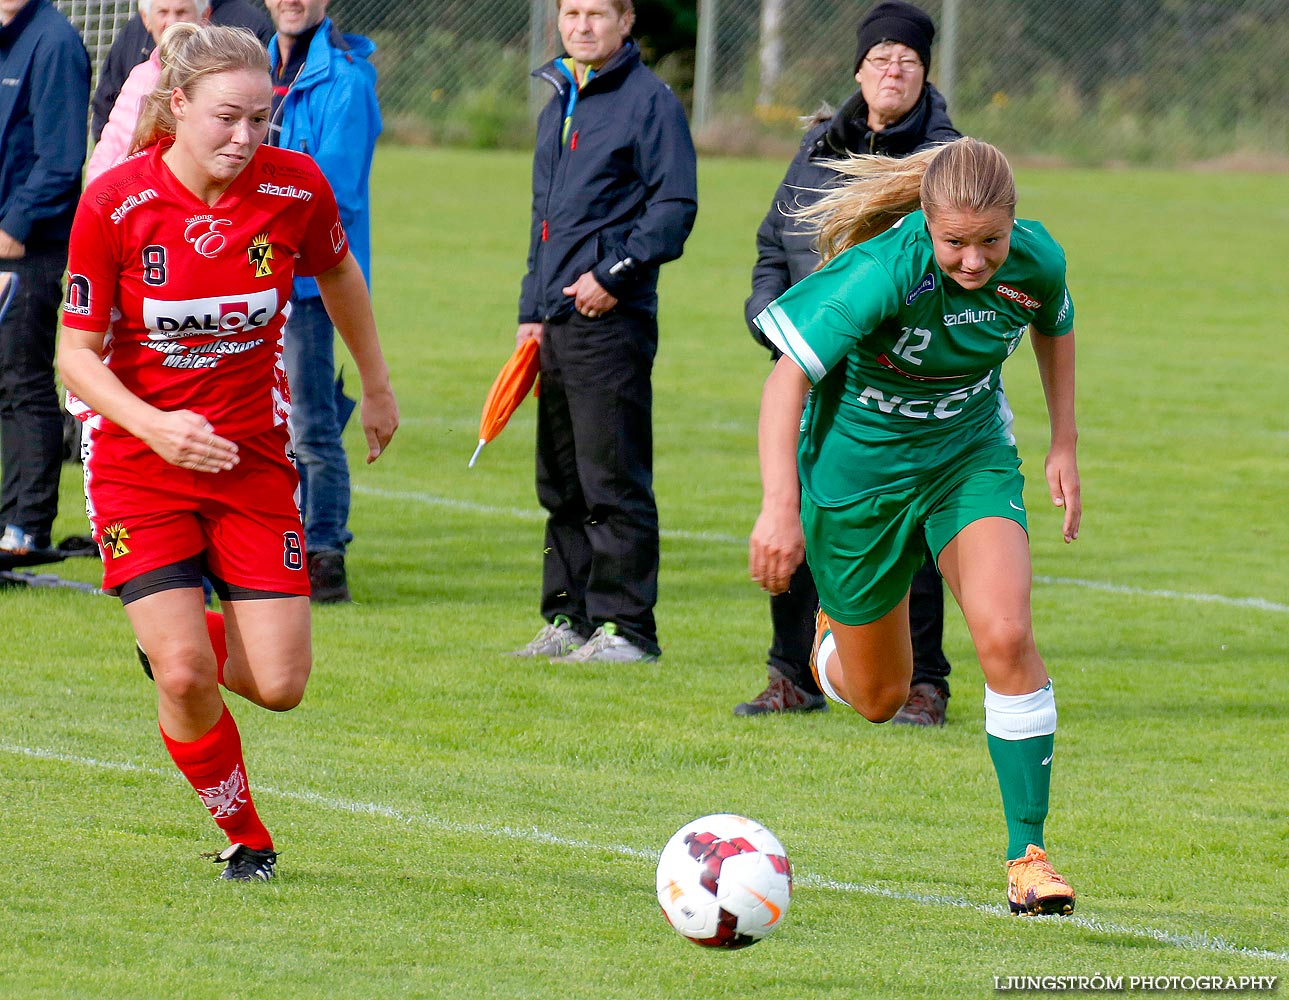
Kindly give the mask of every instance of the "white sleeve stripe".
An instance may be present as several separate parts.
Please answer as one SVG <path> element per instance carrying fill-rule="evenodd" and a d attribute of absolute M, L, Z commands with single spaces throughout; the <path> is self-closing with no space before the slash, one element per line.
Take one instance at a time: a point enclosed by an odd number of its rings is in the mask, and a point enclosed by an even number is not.
<path fill-rule="evenodd" d="M 754 320 L 758 326 L 782 353 L 789 355 L 799 365 L 809 378 L 812 384 L 817 383 L 826 373 L 826 369 L 818 357 L 802 336 L 790 319 L 776 303 L 772 303 Z"/>

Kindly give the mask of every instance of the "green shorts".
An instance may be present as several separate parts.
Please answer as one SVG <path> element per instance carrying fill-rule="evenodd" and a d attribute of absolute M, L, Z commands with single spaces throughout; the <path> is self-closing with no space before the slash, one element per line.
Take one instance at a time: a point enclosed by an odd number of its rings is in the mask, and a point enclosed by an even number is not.
<path fill-rule="evenodd" d="M 830 618 L 842 624 L 858 625 L 876 621 L 898 605 L 908 592 L 914 574 L 924 561 L 927 548 L 937 560 L 942 549 L 968 524 L 987 517 L 1004 517 L 1015 521 L 1028 531 L 1022 495 L 1024 482 L 1015 448 L 1003 447 L 976 455 L 942 478 L 904 490 L 867 497 L 841 508 L 821 508 L 803 493 L 801 514 L 808 562 L 817 586 L 821 607 Z"/>

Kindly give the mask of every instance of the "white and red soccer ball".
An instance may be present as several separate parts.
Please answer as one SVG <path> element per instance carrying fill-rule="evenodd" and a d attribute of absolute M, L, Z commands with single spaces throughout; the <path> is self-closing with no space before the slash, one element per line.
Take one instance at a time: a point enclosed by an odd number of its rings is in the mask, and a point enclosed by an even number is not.
<path fill-rule="evenodd" d="M 780 926 L 793 896 L 791 866 L 783 845 L 769 830 L 748 818 L 732 814 L 714 814 L 689 822 L 672 836 L 661 853 L 657 870 L 657 896 L 665 917 L 677 932 L 697 944 L 710 947 L 736 949 L 750 946 Z"/>

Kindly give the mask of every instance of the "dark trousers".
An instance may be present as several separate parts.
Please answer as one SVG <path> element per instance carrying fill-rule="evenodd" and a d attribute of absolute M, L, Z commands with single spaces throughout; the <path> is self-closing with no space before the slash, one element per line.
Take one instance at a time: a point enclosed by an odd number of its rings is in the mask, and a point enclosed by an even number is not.
<path fill-rule="evenodd" d="M 815 693 L 819 690 L 809 667 L 815 631 L 815 614 L 818 608 L 817 590 L 809 566 L 803 561 L 791 580 L 789 590 L 770 599 L 774 635 L 767 663 L 798 686 Z M 944 611 L 943 582 L 928 552 L 927 559 L 913 577 L 909 607 L 914 665 L 912 683 L 932 683 L 948 695 L 950 666 L 942 650 Z"/>
<path fill-rule="evenodd" d="M 61 280 L 67 259 L 66 244 L 28 251 L 22 259 L 0 260 L 0 269 L 14 272 L 18 283 L 15 296 L 0 323 L 0 465 L 4 466 L 0 491 L 0 526 L 16 524 L 34 536 L 38 545 L 48 545 L 50 532 L 57 513 L 63 430 L 54 374 L 55 342 L 61 296 Z"/>
<path fill-rule="evenodd" d="M 592 320 L 577 314 L 545 325 L 541 348 L 541 372 L 537 434 L 537 495 L 547 514 L 541 611 L 547 621 L 564 614 L 584 633 L 608 621 L 645 652 L 659 654 L 655 620 L 659 551 L 658 513 L 652 487 L 653 446 L 651 373 L 657 346 L 657 322 L 653 316 L 617 310 Z"/>

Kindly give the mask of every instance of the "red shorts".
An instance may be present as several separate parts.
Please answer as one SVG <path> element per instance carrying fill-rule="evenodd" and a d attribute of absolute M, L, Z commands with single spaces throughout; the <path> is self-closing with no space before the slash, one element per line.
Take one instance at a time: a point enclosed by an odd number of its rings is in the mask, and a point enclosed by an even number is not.
<path fill-rule="evenodd" d="M 139 439 L 127 435 L 92 433 L 85 465 L 87 511 L 104 564 L 104 588 L 117 587 L 139 575 L 200 554 L 212 576 L 245 589 L 309 596 L 310 592 L 303 532 L 297 502 L 299 478 L 288 455 L 289 439 L 285 425 L 239 443 L 239 462 L 230 472 L 202 473 L 169 464 Z"/>

